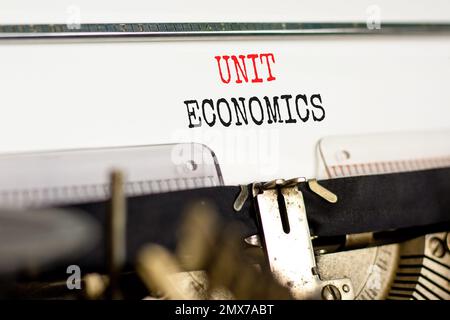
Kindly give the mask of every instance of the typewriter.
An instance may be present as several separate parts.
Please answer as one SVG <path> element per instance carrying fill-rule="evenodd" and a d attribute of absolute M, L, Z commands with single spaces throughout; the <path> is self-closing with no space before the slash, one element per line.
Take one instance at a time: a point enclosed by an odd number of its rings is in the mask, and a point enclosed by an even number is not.
<path fill-rule="evenodd" d="M 161 300 L 171 299 L 426 300 L 450 300 L 450 90 L 450 28 L 448 10 L 432 9 L 426 18 L 420 10 L 405 13 L 390 2 L 343 11 L 330 18 L 327 9 L 302 2 L 279 8 L 268 2 L 243 4 L 236 1 L 213 5 L 205 3 L 143 4 L 141 9 L 110 8 L 108 20 L 91 3 L 80 1 L 63 9 L 51 7 L 18 18 L 19 4 L 0 4 L 0 102 L 2 106 L 0 160 L 0 298 L 4 299 Z"/>

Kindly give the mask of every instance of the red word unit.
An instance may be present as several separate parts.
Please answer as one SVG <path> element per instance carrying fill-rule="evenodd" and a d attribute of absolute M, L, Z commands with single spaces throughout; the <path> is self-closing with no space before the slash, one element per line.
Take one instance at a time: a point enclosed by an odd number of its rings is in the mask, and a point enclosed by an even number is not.
<path fill-rule="evenodd" d="M 215 56 L 217 62 L 220 79 L 223 83 L 228 84 L 233 81 L 238 84 L 251 82 L 252 83 L 261 83 L 264 81 L 273 81 L 277 79 L 272 72 L 272 64 L 275 64 L 275 56 L 271 53 L 264 53 L 260 54 L 235 55 L 227 56 L 229 55 Z"/>

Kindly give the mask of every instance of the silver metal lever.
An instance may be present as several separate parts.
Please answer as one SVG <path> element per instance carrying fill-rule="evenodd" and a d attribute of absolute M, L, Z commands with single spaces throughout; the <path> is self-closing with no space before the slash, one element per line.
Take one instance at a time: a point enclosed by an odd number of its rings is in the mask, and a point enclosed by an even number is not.
<path fill-rule="evenodd" d="M 289 225 L 289 233 L 284 232 L 278 198 L 279 194 L 277 188 L 267 189 L 261 189 L 256 198 L 259 210 L 259 216 L 263 234 L 263 246 L 272 272 L 281 284 L 289 288 L 295 299 L 310 299 L 341 300 L 354 299 L 354 292 L 350 279 L 340 279 L 323 281 L 317 273 L 316 263 L 307 219 L 303 196 L 296 186 L 282 186 L 278 187 L 282 196 L 286 210 L 286 220 Z"/>

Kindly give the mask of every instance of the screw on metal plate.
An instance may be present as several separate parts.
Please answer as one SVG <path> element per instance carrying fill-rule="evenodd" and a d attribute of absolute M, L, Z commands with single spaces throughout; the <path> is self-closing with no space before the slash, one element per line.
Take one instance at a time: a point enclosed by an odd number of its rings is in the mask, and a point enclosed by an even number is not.
<path fill-rule="evenodd" d="M 340 292 L 338 288 L 336 286 L 332 285 L 327 285 L 323 287 L 321 295 L 323 300 L 341 300 L 342 297 Z"/>
<path fill-rule="evenodd" d="M 445 245 L 443 241 L 440 239 L 436 237 L 434 237 L 429 240 L 430 249 L 434 257 L 441 258 L 445 255 L 446 251 Z"/>

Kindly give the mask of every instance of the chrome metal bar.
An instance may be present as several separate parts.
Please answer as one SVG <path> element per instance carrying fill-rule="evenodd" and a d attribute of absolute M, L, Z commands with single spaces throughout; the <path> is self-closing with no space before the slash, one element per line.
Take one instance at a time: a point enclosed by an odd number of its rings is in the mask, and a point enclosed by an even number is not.
<path fill-rule="evenodd" d="M 326 35 L 355 35 L 362 34 L 367 35 L 412 34 L 450 34 L 450 24 L 399 23 L 391 23 L 381 24 L 379 28 L 371 28 L 365 23 L 297 23 L 293 22 L 279 23 L 227 23 L 130 23 L 84 24 L 79 25 L 61 24 L 15 25 L 0 25 L 0 40 L 51 39 L 83 39 L 88 38 L 99 39 L 116 39 L 141 38 L 145 40 L 192 39 L 230 38 L 243 37 Z"/>

